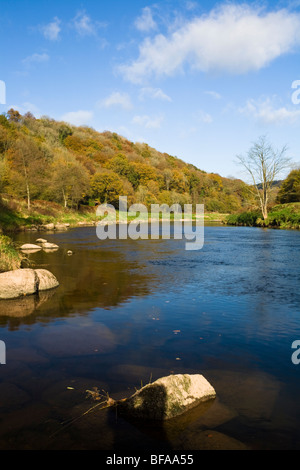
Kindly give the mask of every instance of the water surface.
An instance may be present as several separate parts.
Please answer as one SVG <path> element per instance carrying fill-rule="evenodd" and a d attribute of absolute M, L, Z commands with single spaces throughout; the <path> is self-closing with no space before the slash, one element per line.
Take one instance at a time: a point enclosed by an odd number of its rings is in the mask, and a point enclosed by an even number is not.
<path fill-rule="evenodd" d="M 72 229 L 66 232 L 42 234 L 47 240 L 59 244 L 59 251 L 50 253 L 39 252 L 29 256 L 30 266 L 47 268 L 60 280 L 59 288 L 36 297 L 0 303 L 0 339 L 6 342 L 7 364 L 0 367 L 0 449 L 85 449 L 161 451 L 211 448 L 300 449 L 300 365 L 293 364 L 291 344 L 300 338 L 300 232 L 240 227 L 206 226 L 205 230 L 205 244 L 201 251 L 185 251 L 185 240 L 98 240 L 95 227 Z M 111 410 L 100 410 L 100 406 L 87 413 L 97 402 L 91 401 L 86 391 L 95 389 L 116 398 L 127 397 L 142 385 L 171 373 L 199 373 L 204 375 L 216 389 L 217 400 L 163 426 L 131 422 Z M 34 242 L 40 234 L 23 232 L 15 238 L 20 243 Z M 67 255 L 68 250 L 74 251 L 72 256 Z"/>

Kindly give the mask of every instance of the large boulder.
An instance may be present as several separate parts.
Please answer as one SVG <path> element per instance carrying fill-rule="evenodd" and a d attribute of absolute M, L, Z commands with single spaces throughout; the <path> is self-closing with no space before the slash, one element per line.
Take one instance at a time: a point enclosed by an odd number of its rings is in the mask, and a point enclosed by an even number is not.
<path fill-rule="evenodd" d="M 47 270 L 43 269 L 35 269 L 35 274 L 36 272 L 39 281 L 38 284 L 38 289 L 39 291 L 43 291 L 52 289 L 56 287 L 58 287 L 59 283 L 56 278 L 52 273 Z"/>
<path fill-rule="evenodd" d="M 46 270 L 36 269 L 38 270 L 30 269 L 19 269 L 6 272 L 0 274 L 0 299 L 16 299 L 27 295 L 36 294 L 41 290 L 41 291 L 57 287 L 59 284 L 57 280 L 53 274 Z"/>
<path fill-rule="evenodd" d="M 9 272 L 0 273 L 0 299 L 10 299 L 17 298 L 21 297 L 25 295 L 34 294 L 38 292 L 38 287 L 39 281 L 37 275 L 33 269 L 16 269 L 18 270 L 7 271 Z"/>
<path fill-rule="evenodd" d="M 216 392 L 209 382 L 201 374 L 180 374 L 163 377 L 154 382 L 143 387 L 127 399 L 118 403 L 119 410 L 133 418 L 140 418 L 150 420 L 167 420 L 182 414 L 202 402 L 210 400 L 215 398 Z"/>

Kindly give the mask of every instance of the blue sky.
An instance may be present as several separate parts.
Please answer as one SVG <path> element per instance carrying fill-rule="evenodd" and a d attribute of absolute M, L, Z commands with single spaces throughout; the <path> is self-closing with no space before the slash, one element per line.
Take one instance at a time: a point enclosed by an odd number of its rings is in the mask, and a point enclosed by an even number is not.
<path fill-rule="evenodd" d="M 158 150 L 178 157 L 206 171 L 218 173 L 223 176 L 245 177 L 235 160 L 236 154 L 244 154 L 258 137 L 264 134 L 277 149 L 287 144 L 290 156 L 296 164 L 300 162 L 299 126 L 300 122 L 300 80 L 300 28 L 300 0 L 273 2 L 214 2 L 190 0 L 169 0 L 154 2 L 139 0 L 84 1 L 70 0 L 58 1 L 0 0 L 0 79 L 6 83 L 6 102 L 0 105 L 0 113 L 13 107 L 24 113 L 29 110 L 37 117 L 44 115 L 78 125 L 88 125 L 99 131 L 109 130 L 120 134 L 132 141 L 145 142 Z"/>

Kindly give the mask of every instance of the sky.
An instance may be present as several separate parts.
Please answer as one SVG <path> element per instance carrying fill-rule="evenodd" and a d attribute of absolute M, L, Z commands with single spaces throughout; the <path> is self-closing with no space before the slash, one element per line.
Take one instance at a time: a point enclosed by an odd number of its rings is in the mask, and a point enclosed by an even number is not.
<path fill-rule="evenodd" d="M 144 142 L 160 151 L 177 157 L 205 171 L 217 173 L 225 177 L 248 178 L 237 163 L 236 155 L 244 155 L 260 136 L 265 135 L 275 149 L 288 148 L 288 155 L 295 164 L 300 164 L 300 0 L 232 2 L 220 2 L 193 0 L 168 0 L 153 2 L 141 0 L 79 1 L 59 0 L 0 0 L 0 114 L 12 107 L 22 114 L 30 110 L 37 118 L 44 116 L 78 125 L 89 126 L 100 132 L 108 130 L 119 134 L 134 142 Z"/>

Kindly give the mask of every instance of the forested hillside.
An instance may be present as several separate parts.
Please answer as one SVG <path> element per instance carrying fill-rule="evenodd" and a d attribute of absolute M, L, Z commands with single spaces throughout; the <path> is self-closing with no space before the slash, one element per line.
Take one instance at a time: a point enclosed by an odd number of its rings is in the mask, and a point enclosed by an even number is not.
<path fill-rule="evenodd" d="M 117 205 L 119 195 L 128 196 L 128 203 L 139 202 L 148 206 L 153 203 L 168 204 L 205 203 L 205 211 L 228 213 L 251 209 L 254 203 L 246 184 L 240 180 L 222 177 L 217 174 L 205 172 L 175 157 L 151 148 L 145 143 L 134 143 L 110 131 L 100 133 L 89 127 L 77 127 L 45 117 L 37 119 L 30 112 L 23 116 L 17 111 L 12 109 L 6 114 L 0 115 L 0 194 L 24 199 L 29 210 L 40 200 L 55 202 L 66 208 L 76 208 L 83 205 L 93 206 L 97 203 L 105 202 Z M 205 157 L 199 148 L 199 162 L 205 162 Z"/>

